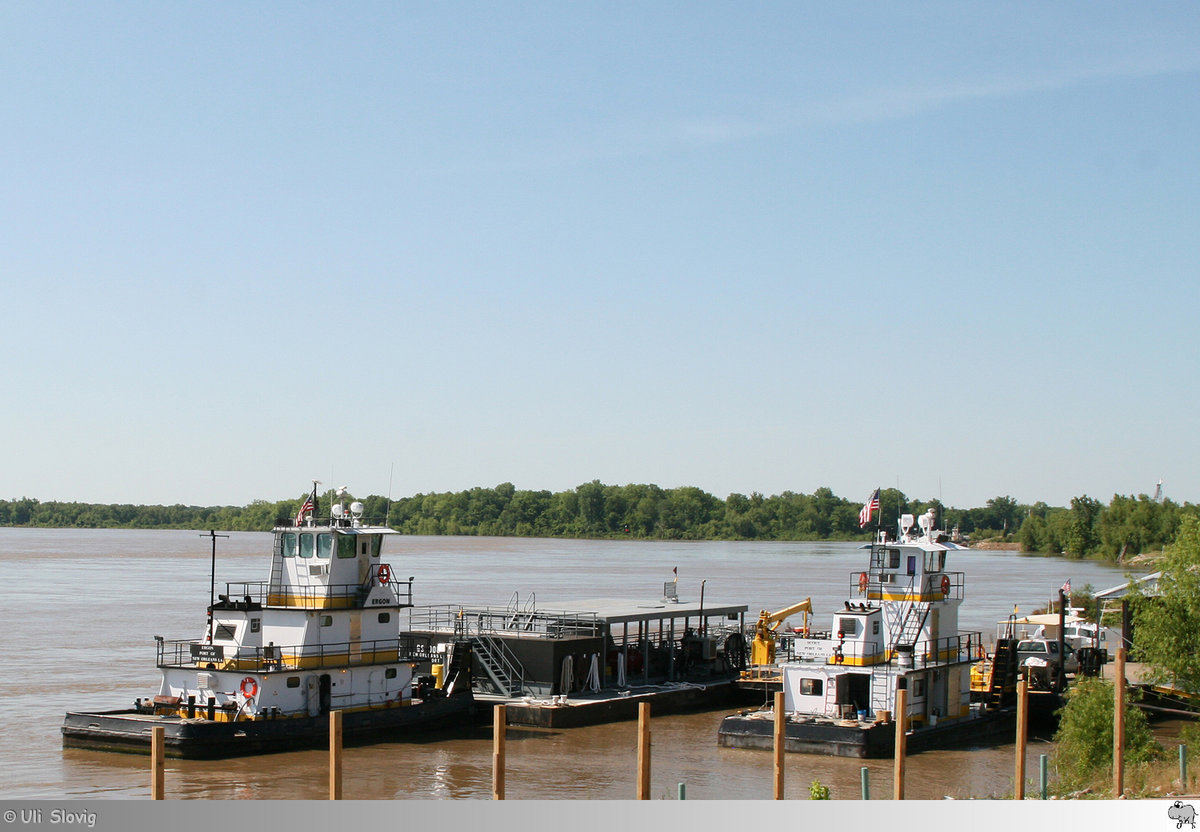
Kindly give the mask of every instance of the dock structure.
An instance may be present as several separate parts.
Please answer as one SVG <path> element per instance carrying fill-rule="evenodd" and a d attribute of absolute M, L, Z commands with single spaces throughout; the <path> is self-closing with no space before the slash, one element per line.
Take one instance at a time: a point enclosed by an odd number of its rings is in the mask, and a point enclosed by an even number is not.
<path fill-rule="evenodd" d="M 636 718 L 638 702 L 653 700 L 656 712 L 725 703 L 736 693 L 732 680 L 746 663 L 745 616 L 748 606 L 678 600 L 669 583 L 661 600 L 593 599 L 539 606 L 532 596 L 522 605 L 516 595 L 506 607 L 426 606 L 411 609 L 409 630 L 439 640 L 469 641 L 474 654 L 476 696 L 506 704 L 507 724 L 541 727 L 563 727 Z"/>

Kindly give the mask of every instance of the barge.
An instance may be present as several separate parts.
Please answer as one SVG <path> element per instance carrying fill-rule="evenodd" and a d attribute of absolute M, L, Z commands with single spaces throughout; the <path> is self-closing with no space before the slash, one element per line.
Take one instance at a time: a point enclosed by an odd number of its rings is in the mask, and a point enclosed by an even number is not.
<path fill-rule="evenodd" d="M 383 540 L 396 531 L 363 522 L 361 503 L 344 504 L 344 488 L 326 520 L 318 522 L 316 485 L 295 518 L 274 528 L 269 580 L 226 584 L 226 592 L 210 600 L 206 630 L 200 637 L 172 640 L 156 637 L 156 664 L 162 675 L 158 691 L 123 710 L 68 711 L 61 730 L 64 746 L 148 754 L 154 726 L 165 728 L 165 753 L 173 757 L 217 758 L 327 745 L 330 712 L 341 711 L 346 742 L 381 741 L 436 729 L 461 726 L 473 718 L 472 649 L 468 640 L 399 631 L 400 614 L 412 606 L 412 579 L 400 580 L 381 556 Z"/>
<path fill-rule="evenodd" d="M 903 515 L 896 538 L 882 532 L 866 548 L 870 554 L 865 570 L 851 574 L 850 598 L 833 615 L 830 631 L 822 632 L 803 630 L 791 638 L 792 660 L 750 667 L 742 682 L 747 688 L 767 693 L 782 689 L 786 714 L 784 750 L 862 758 L 892 755 L 898 720 L 902 723 L 909 751 L 984 743 L 1012 735 L 1016 712 L 1003 692 L 1008 685 L 997 679 L 998 695 L 971 702 L 971 669 L 983 649 L 982 633 L 958 631 L 958 610 L 964 598 L 964 574 L 947 570 L 949 556 L 966 549 L 935 528 L 932 510 L 914 521 L 913 515 Z M 769 748 L 773 746 L 774 706 L 740 711 L 723 719 L 717 735 L 722 747 Z M 906 689 L 904 713 L 897 713 L 897 690 Z"/>

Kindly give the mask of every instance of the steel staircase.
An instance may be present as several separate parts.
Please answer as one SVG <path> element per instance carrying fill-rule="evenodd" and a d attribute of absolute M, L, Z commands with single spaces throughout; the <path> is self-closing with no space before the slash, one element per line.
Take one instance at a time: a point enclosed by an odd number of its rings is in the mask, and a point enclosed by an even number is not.
<path fill-rule="evenodd" d="M 515 655 L 502 640 L 481 633 L 471 639 L 474 655 L 496 691 L 502 695 L 509 697 L 523 696 L 525 691 L 523 667 Z"/>
<path fill-rule="evenodd" d="M 1018 657 L 1016 651 L 1017 639 L 998 639 L 992 661 L 989 692 L 986 702 L 988 707 L 996 708 L 1009 704 L 1015 696 L 1015 688 L 1018 669 Z"/>

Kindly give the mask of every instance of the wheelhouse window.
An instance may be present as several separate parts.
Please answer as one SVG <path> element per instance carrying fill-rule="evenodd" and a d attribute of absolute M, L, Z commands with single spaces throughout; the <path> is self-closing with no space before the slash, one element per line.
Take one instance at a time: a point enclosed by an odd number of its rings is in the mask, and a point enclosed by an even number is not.
<path fill-rule="evenodd" d="M 383 539 L 381 535 L 374 535 L 369 538 L 370 558 L 378 558 L 381 552 L 382 540 Z"/>
<path fill-rule="evenodd" d="M 322 533 L 317 536 L 317 548 L 316 555 L 318 558 L 327 560 L 331 558 L 333 549 L 333 535 L 328 533 Z"/>
<path fill-rule="evenodd" d="M 304 558 L 312 558 L 314 551 L 314 536 L 310 533 L 299 534 L 299 557 Z"/>
<path fill-rule="evenodd" d="M 355 549 L 355 538 L 350 535 L 337 535 L 337 555 L 339 559 L 343 559 L 354 558 L 356 554 Z"/>
<path fill-rule="evenodd" d="M 293 532 L 286 532 L 281 535 L 281 553 L 283 557 L 288 558 L 295 557 L 297 552 L 297 534 Z"/>

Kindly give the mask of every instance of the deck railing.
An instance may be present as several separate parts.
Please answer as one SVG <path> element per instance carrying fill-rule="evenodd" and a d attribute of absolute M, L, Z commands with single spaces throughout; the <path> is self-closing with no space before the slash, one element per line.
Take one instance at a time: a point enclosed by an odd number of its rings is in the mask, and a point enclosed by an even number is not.
<path fill-rule="evenodd" d="M 462 639 L 482 635 L 543 639 L 554 639 L 575 636 L 596 637 L 603 633 L 603 624 L 596 614 L 546 610 L 526 611 L 495 607 L 468 608 L 451 605 L 420 606 L 410 609 L 410 630 L 452 634 Z"/>
<path fill-rule="evenodd" d="M 156 640 L 157 666 L 171 668 L 202 668 L 264 672 L 348 666 L 392 662 L 428 661 L 433 658 L 432 640 L 429 636 L 405 635 L 397 638 L 312 645 L 270 645 L 258 647 L 214 644 L 195 640 Z"/>

